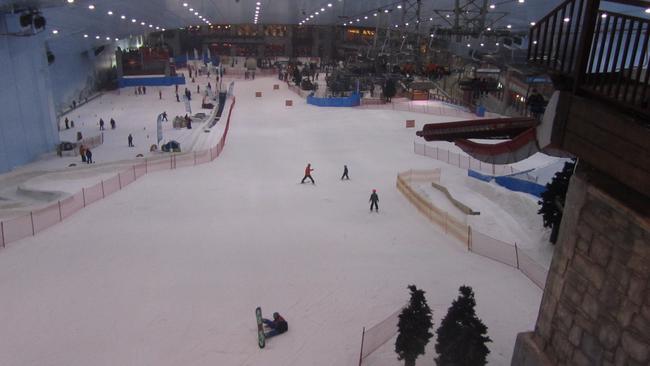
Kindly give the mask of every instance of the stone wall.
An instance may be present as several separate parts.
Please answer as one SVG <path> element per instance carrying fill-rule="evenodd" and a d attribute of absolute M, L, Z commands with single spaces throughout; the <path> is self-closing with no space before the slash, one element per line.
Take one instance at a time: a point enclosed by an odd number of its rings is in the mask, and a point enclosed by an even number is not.
<path fill-rule="evenodd" d="M 638 366 L 650 364 L 650 228 L 648 215 L 630 209 L 630 205 L 621 202 L 599 189 L 591 180 L 591 174 L 583 173 L 579 169 L 572 178 L 557 246 L 547 281 L 535 332 L 519 335 L 512 363 L 514 365 L 623 365 Z M 647 198 L 638 193 L 637 198 L 643 201 Z"/>

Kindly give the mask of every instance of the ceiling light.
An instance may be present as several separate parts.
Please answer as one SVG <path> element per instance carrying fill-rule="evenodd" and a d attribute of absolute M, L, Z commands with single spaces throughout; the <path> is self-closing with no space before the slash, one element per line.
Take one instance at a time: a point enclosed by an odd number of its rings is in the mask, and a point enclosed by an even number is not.
<path fill-rule="evenodd" d="M 106 40 L 110 41 L 111 38 L 110 37 L 106 37 Z"/>
<path fill-rule="evenodd" d="M 113 15 L 113 12 L 109 10 L 107 13 L 109 15 Z"/>
<path fill-rule="evenodd" d="M 448 14 L 446 14 L 446 17 L 449 18 L 451 16 Z"/>
<path fill-rule="evenodd" d="M 321 12 L 324 12 L 325 10 L 325 8 L 321 8 Z"/>
<path fill-rule="evenodd" d="M 385 9 L 384 12 L 387 13 L 390 11 L 387 9 Z"/>
<path fill-rule="evenodd" d="M 518 3 L 523 3 L 526 1 L 524 0 L 518 0 Z"/>
<path fill-rule="evenodd" d="M 402 5 L 397 5 L 397 8 L 400 9 L 402 8 Z"/>
<path fill-rule="evenodd" d="M 484 43 L 480 43 L 480 46 L 483 47 L 484 45 Z"/>
<path fill-rule="evenodd" d="M 88 34 L 84 34 L 83 36 L 84 38 L 88 38 Z M 71 0 L 73 1 L 75 0 Z"/>
<path fill-rule="evenodd" d="M 485 30 L 490 31 L 491 31 L 491 28 L 489 27 Z"/>
<path fill-rule="evenodd" d="M 537 43 L 536 39 L 534 42 L 533 40 L 533 44 L 537 44 Z"/>
<path fill-rule="evenodd" d="M 153 28 L 153 24 L 152 26 L 150 23 L 149 28 Z"/>
<path fill-rule="evenodd" d="M 189 5 L 186 3 L 181 4 L 184 6 L 182 7 L 186 7 Z"/>
<path fill-rule="evenodd" d="M 647 8 L 645 11 L 645 13 L 649 13 L 650 15 L 650 8 Z"/>
<path fill-rule="evenodd" d="M 98 35 L 94 38 L 99 39 L 100 39 L 100 35 L 99 37 Z"/>
<path fill-rule="evenodd" d="M 328 7 L 332 7 L 332 4 L 330 3 L 327 4 Z"/>
<path fill-rule="evenodd" d="M 468 42 L 467 47 L 471 47 L 471 46 Z"/>
<path fill-rule="evenodd" d="M 530 25 L 533 26 L 537 23 L 534 22 L 530 22 Z"/>
<path fill-rule="evenodd" d="M 155 27 L 157 31 L 158 30 L 161 29 L 157 26 Z"/>
<path fill-rule="evenodd" d="M 604 12 L 601 16 L 601 18 L 606 18 L 607 16 L 606 12 L 605 14 Z"/>
<path fill-rule="evenodd" d="M 257 4 L 258 6 L 262 4 L 260 2 L 256 2 L 256 6 Z"/>
<path fill-rule="evenodd" d="M 495 5 L 494 4 L 490 4 L 489 8 L 490 6 L 490 9 L 495 9 Z"/>
<path fill-rule="evenodd" d="M 125 19 L 126 18 L 125 15 L 121 15 L 120 17 L 121 19 Z"/>
<path fill-rule="evenodd" d="M 255 9 L 258 10 L 261 8 L 258 6 L 257 5 Z"/>
<path fill-rule="evenodd" d="M 496 42 L 495 45 L 498 46 L 499 46 L 499 42 Z"/>
<path fill-rule="evenodd" d="M 432 16 L 430 19 L 429 17 L 429 21 L 433 21 L 433 20 Z"/>
<path fill-rule="evenodd" d="M 319 15 L 319 14 L 318 10 L 316 13 L 315 11 L 315 15 Z"/>
<path fill-rule="evenodd" d="M 130 22 L 135 23 L 136 21 L 136 19 L 134 18 L 130 20 L 132 21 Z"/>
<path fill-rule="evenodd" d="M 92 5 L 90 5 L 87 7 L 91 10 L 95 9 L 95 6 L 91 4 Z"/>
<path fill-rule="evenodd" d="M 199 14 L 200 13 L 196 12 L 193 14 L 198 16 Z"/>
<path fill-rule="evenodd" d="M 68 3 L 74 3 L 74 0 L 67 0 Z"/>
<path fill-rule="evenodd" d="M 53 30 L 52 31 L 53 34 L 58 34 L 58 30 L 55 29 Z"/>
<path fill-rule="evenodd" d="M 364 16 L 364 19 L 368 19 L 368 17 L 366 16 Z"/>
<path fill-rule="evenodd" d="M 509 23 L 506 27 L 509 29 L 513 28 L 512 27 Z"/>
<path fill-rule="evenodd" d="M 571 19 L 567 17 L 562 20 L 565 22 L 569 22 L 570 20 Z"/>
<path fill-rule="evenodd" d="M 193 8 L 189 8 L 189 11 L 192 12 L 195 10 Z"/>
<path fill-rule="evenodd" d="M 376 13 L 374 13 L 373 16 L 375 16 L 375 17 L 379 15 Z"/>
<path fill-rule="evenodd" d="M 147 24 L 144 22 L 139 23 L 144 26 L 145 25 Z"/>
<path fill-rule="evenodd" d="M 162 28 L 162 31 L 165 31 L 165 28 Z"/>
<path fill-rule="evenodd" d="M 310 18 L 313 18 L 315 16 L 311 15 L 310 14 Z"/>

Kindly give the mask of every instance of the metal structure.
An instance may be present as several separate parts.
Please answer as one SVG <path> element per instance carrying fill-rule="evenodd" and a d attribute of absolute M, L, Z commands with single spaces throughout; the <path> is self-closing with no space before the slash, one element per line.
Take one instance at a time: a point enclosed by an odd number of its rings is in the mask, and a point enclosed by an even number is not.
<path fill-rule="evenodd" d="M 434 9 L 434 13 L 450 28 L 438 28 L 437 32 L 456 36 L 456 42 L 461 41 L 463 36 L 477 36 L 492 31 L 491 29 L 495 23 L 507 16 L 510 13 L 502 11 L 488 11 L 489 4 L 489 0 L 455 0 L 455 4 L 454 9 Z"/>

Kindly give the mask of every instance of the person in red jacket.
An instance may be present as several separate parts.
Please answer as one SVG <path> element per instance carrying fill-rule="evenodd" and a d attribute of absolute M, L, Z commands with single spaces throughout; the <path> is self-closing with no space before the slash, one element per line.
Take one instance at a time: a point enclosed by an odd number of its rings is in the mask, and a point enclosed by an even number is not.
<path fill-rule="evenodd" d="M 310 163 L 306 166 L 305 170 L 305 174 L 301 182 L 302 185 L 308 177 L 311 180 L 312 184 L 315 184 L 314 180 L 311 175 L 311 173 L 314 169 L 311 168 L 311 164 Z"/>

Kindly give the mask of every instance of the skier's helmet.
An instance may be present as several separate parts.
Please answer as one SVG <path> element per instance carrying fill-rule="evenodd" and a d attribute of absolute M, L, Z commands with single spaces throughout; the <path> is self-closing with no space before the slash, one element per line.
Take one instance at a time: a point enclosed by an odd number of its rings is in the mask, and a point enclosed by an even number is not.
<path fill-rule="evenodd" d="M 278 312 L 274 312 L 273 314 L 273 318 L 276 319 L 279 317 L 279 313 Z"/>

